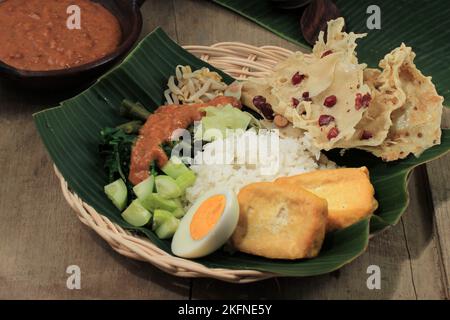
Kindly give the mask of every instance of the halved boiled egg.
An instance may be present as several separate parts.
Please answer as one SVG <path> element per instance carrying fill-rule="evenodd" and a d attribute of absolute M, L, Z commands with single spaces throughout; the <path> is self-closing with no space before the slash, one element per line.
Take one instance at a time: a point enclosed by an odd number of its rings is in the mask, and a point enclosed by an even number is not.
<path fill-rule="evenodd" d="M 181 221 L 178 228 L 173 237 L 171 247 L 173 253 L 179 257 L 190 258 L 196 258 L 205 256 L 215 251 L 225 244 L 233 233 L 237 225 L 239 217 L 239 206 L 237 198 L 233 191 L 227 188 L 219 188 L 211 191 L 199 198 L 188 211 Z"/>

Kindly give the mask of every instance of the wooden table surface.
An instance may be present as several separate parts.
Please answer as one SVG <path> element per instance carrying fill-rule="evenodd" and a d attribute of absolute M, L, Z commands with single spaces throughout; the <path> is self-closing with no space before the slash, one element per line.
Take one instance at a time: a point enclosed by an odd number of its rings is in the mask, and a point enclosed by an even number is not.
<path fill-rule="evenodd" d="M 237 298 L 270 299 L 449 299 L 450 292 L 450 159 L 448 155 L 427 165 L 416 169 L 410 180 L 409 189 L 411 198 L 409 209 L 397 225 L 371 240 L 367 252 L 340 270 L 331 274 L 307 278 L 279 278 L 246 285 L 229 284 L 209 279 L 186 279 L 170 276 L 148 264 L 126 258 L 116 253 L 98 236 L 79 221 L 64 200 L 52 168 L 52 162 L 39 138 L 31 116 L 34 112 L 55 104 L 72 93 L 30 93 L 1 82 L 0 88 L 0 167 L 3 172 L 0 187 L 0 299 L 184 299 Z M 255 45 L 276 45 L 296 50 L 295 46 L 239 16 L 209 2 L 189 0 L 148 0 L 141 9 L 145 20 L 142 36 L 161 25 L 167 33 L 180 44 L 195 44 L 208 45 L 223 41 L 239 41 Z M 69 290 L 66 286 L 68 265 L 78 265 L 81 270 L 81 290 Z M 368 265 L 378 265 L 381 270 L 381 290 L 369 290 L 366 285 Z M 448 127 L 450 118 L 448 112 L 444 115 L 443 126 Z"/>

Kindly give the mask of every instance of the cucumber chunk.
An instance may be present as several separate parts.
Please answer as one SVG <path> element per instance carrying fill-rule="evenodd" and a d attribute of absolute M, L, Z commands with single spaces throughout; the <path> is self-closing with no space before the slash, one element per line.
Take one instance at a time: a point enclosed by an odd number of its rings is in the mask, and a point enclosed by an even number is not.
<path fill-rule="evenodd" d="M 152 229 L 154 231 L 164 223 L 164 222 L 174 218 L 174 217 L 170 212 L 166 210 L 156 209 L 153 214 L 153 218 Z"/>
<path fill-rule="evenodd" d="M 177 218 L 182 218 L 185 214 L 185 210 L 183 208 L 179 207 L 175 209 L 176 210 L 171 211 L 172 215 Z"/>
<path fill-rule="evenodd" d="M 179 219 L 183 217 L 184 216 L 186 212 L 185 213 L 184 207 L 180 199 L 174 199 L 172 200 L 176 205 L 177 206 L 175 209 L 171 210 L 169 210 L 172 214 L 174 216 Z"/>
<path fill-rule="evenodd" d="M 145 199 L 150 195 L 152 194 L 154 187 L 154 176 L 149 176 L 149 177 L 132 188 L 137 197 L 141 200 Z"/>
<path fill-rule="evenodd" d="M 139 200 L 135 199 L 122 214 L 123 219 L 130 224 L 136 227 L 140 227 L 145 225 L 149 222 L 151 217 L 151 213 L 143 207 Z"/>
<path fill-rule="evenodd" d="M 127 188 L 123 180 L 119 179 L 105 186 L 104 187 L 104 191 L 107 196 L 117 208 L 121 211 L 126 208 L 128 194 L 127 196 Z"/>
<path fill-rule="evenodd" d="M 169 199 L 177 198 L 181 196 L 182 195 L 182 191 L 174 179 L 168 176 L 162 175 L 155 177 L 155 181 L 157 192 L 162 198 Z"/>
<path fill-rule="evenodd" d="M 161 239 L 167 239 L 172 238 L 178 227 L 180 222 L 181 221 L 172 216 L 172 219 L 169 219 L 163 222 L 155 231 L 156 235 Z"/>
<path fill-rule="evenodd" d="M 186 166 L 180 159 L 176 157 L 172 157 L 161 170 L 167 175 L 174 179 L 178 178 L 180 176 L 185 173 L 189 171 L 189 170 Z"/>
<path fill-rule="evenodd" d="M 176 179 L 176 183 L 181 190 L 183 194 L 187 188 L 191 186 L 195 183 L 196 177 L 195 173 L 192 171 L 190 170 L 180 176 Z"/>
<path fill-rule="evenodd" d="M 148 196 L 145 199 L 141 200 L 141 204 L 148 210 L 152 211 L 156 209 L 161 209 L 169 211 L 173 211 L 179 207 L 178 203 L 171 199 L 166 199 L 162 197 L 157 193 L 153 193 Z"/>

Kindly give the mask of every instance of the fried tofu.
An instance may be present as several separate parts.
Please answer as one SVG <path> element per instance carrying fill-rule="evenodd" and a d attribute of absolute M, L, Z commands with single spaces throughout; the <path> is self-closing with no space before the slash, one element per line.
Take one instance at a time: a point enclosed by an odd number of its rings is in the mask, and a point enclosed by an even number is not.
<path fill-rule="evenodd" d="M 275 183 L 279 185 L 289 185 L 297 187 L 302 187 L 320 197 L 324 199 L 328 202 L 328 214 L 327 231 L 331 231 L 347 227 L 371 215 L 378 208 L 378 203 L 374 197 L 374 189 L 370 181 L 368 169 L 365 166 L 360 168 L 344 168 L 328 170 L 321 170 L 289 177 L 278 178 Z"/>
<path fill-rule="evenodd" d="M 241 189 L 238 195 L 240 214 L 238 225 L 231 239 L 231 243 L 240 251 L 251 254 L 276 259 L 290 259 L 311 258 L 317 256 L 324 240 L 327 217 L 327 202 L 301 187 L 284 184 L 276 184 L 272 182 L 261 182 L 250 184 Z"/>

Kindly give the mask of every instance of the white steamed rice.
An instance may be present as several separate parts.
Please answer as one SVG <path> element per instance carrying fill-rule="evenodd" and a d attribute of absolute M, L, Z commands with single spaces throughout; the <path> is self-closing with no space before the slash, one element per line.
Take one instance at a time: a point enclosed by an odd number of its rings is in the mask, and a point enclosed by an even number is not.
<path fill-rule="evenodd" d="M 327 169 L 336 168 L 335 163 L 327 159 L 321 153 L 319 149 L 313 146 L 311 137 L 306 134 L 300 137 L 279 137 L 278 152 L 272 153 L 264 159 L 252 159 L 248 156 L 240 157 L 238 152 L 240 143 L 242 143 L 258 136 L 260 143 L 264 143 L 271 139 L 271 133 L 267 131 L 258 133 L 254 130 L 249 130 L 242 134 L 232 134 L 223 140 L 219 140 L 206 144 L 203 148 L 203 152 L 198 152 L 194 159 L 194 163 L 190 168 L 196 173 L 197 177 L 195 184 L 186 190 L 186 198 L 188 206 L 205 193 L 213 188 L 226 186 L 230 188 L 237 194 L 241 188 L 250 183 L 264 181 L 272 181 L 278 177 L 285 176 L 289 176 L 321 169 Z M 227 157 L 225 164 L 198 164 L 199 158 L 209 156 L 209 159 L 220 159 Z M 277 170 L 268 174 L 264 170 L 268 163 L 276 163 L 279 159 Z M 247 154 L 254 152 L 254 145 L 247 144 L 245 147 Z M 234 146 L 231 148 L 223 148 L 228 142 Z M 225 149 L 226 152 L 216 151 Z"/>

